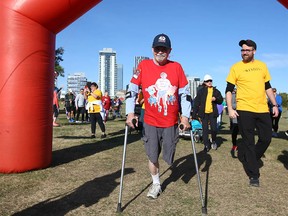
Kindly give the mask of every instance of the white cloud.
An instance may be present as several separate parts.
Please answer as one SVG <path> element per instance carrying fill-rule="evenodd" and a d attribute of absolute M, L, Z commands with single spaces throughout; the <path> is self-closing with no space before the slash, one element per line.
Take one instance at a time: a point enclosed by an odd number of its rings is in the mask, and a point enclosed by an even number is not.
<path fill-rule="evenodd" d="M 282 54 L 273 53 L 269 54 L 263 54 L 261 60 L 267 64 L 268 68 L 288 68 L 288 54 Z"/>

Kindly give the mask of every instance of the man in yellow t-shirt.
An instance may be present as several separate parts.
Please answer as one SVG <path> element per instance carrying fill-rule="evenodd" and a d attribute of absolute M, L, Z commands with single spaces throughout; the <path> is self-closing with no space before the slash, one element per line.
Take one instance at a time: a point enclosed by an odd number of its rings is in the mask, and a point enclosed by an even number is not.
<path fill-rule="evenodd" d="M 278 108 L 270 83 L 271 78 L 269 72 L 265 63 L 254 59 L 257 46 L 255 42 L 251 40 L 242 40 L 238 43 L 241 48 L 242 61 L 238 62 L 231 67 L 230 72 L 227 77 L 226 98 L 229 115 L 229 117 L 233 119 L 237 118 L 240 132 L 242 137 L 242 141 L 238 146 L 238 158 L 242 163 L 245 171 L 249 178 L 249 182 L 251 186 L 259 187 L 259 179 L 260 175 L 259 168 L 259 163 L 261 158 L 270 144 L 272 135 L 272 126 L 266 96 L 267 95 L 273 105 L 273 113 L 275 117 L 278 115 Z M 237 86 L 237 94 L 236 98 L 237 106 L 235 111 L 232 107 L 232 93 L 235 86 Z M 256 127 L 259 139 L 255 145 L 254 132 Z"/>
<path fill-rule="evenodd" d="M 90 116 L 91 128 L 91 138 L 95 138 L 96 136 L 96 124 L 98 121 L 98 125 L 99 125 L 102 132 L 101 138 L 105 138 L 106 137 L 105 130 L 105 126 L 103 122 L 103 118 L 101 115 L 102 110 L 103 112 L 102 101 L 102 94 L 101 90 L 98 89 L 98 85 L 94 82 L 92 82 L 90 88 L 92 89 L 86 89 L 85 95 L 85 99 L 88 101 L 87 108 L 88 112 Z"/>

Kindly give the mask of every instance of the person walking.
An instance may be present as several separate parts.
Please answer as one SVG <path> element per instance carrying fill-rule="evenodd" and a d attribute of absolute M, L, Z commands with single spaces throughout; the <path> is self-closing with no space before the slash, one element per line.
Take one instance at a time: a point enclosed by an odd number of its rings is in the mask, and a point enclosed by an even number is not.
<path fill-rule="evenodd" d="M 67 117 L 70 123 L 76 122 L 75 121 L 75 95 L 73 93 L 72 89 L 69 89 L 67 94 L 65 96 L 65 108 L 67 113 Z"/>
<path fill-rule="evenodd" d="M 273 105 L 273 117 L 278 117 L 278 107 L 270 84 L 271 76 L 265 63 L 259 60 L 254 59 L 257 47 L 256 43 L 249 39 L 247 40 L 241 40 L 238 45 L 242 48 L 241 53 L 242 61 L 237 62 L 232 66 L 226 79 L 227 83 L 226 90 L 226 95 L 229 117 L 233 119 L 238 118 L 238 125 L 242 139 L 241 143 L 238 143 L 238 159 L 242 162 L 244 170 L 249 178 L 249 184 L 252 186 L 259 187 L 260 183 L 259 179 L 260 175 L 260 160 L 263 155 L 269 146 L 272 136 L 272 125 L 266 98 L 266 94 Z M 232 93 L 235 86 L 237 86 L 237 93 L 236 97 L 237 105 L 237 110 L 234 110 L 232 106 Z M 258 139 L 255 145 L 254 135 L 255 128 L 257 129 Z"/>
<path fill-rule="evenodd" d="M 187 79 L 181 65 L 177 62 L 168 59 L 171 50 L 171 42 L 169 38 L 166 34 L 159 34 L 153 39 L 152 47 L 153 59 L 149 59 L 141 61 L 134 73 L 128 88 L 126 96 L 126 113 L 127 115 L 126 124 L 133 128 L 138 126 L 138 118 L 134 115 L 136 96 L 141 85 L 142 88 L 145 107 L 145 112 L 143 125 L 144 133 L 143 139 L 146 153 L 149 161 L 148 165 L 151 175 L 153 183 L 149 189 L 146 197 L 156 199 L 162 191 L 161 187 L 159 171 L 159 156 L 162 148 L 163 150 L 163 159 L 170 166 L 173 162 L 179 134 L 178 124 L 179 98 L 181 105 L 181 111 L 182 115 L 181 122 L 184 130 L 191 128 L 188 119 L 189 119 L 191 107 L 190 102 L 191 97 L 189 91 L 189 87 Z M 131 122 L 136 118 L 136 126 Z"/>
<path fill-rule="evenodd" d="M 78 93 L 75 99 L 75 105 L 77 114 L 76 115 L 76 123 L 80 123 L 79 118 L 80 113 L 81 115 L 81 120 L 83 121 L 81 121 L 83 124 L 84 120 L 84 115 L 86 110 L 85 109 L 85 104 L 84 89 L 82 88 L 81 87 L 80 91 L 79 95 Z"/>
<path fill-rule="evenodd" d="M 232 141 L 232 148 L 230 152 L 232 157 L 235 158 L 237 158 L 237 148 L 238 150 L 237 143 L 237 138 L 239 131 L 238 123 L 237 118 L 230 118 L 230 130 L 232 131 L 231 135 Z M 237 90 L 235 87 L 232 93 L 232 106 L 233 110 L 236 110 L 237 105 L 236 102 L 236 94 Z"/>
<path fill-rule="evenodd" d="M 272 122 L 272 129 L 273 129 L 272 133 L 272 137 L 278 137 L 279 121 L 281 117 L 282 111 L 282 97 L 278 94 L 277 93 L 277 89 L 272 87 L 273 93 L 275 97 L 279 112 L 277 117 L 273 117 L 273 104 L 269 99 L 268 102 L 270 110 L 270 114 Z"/>
<path fill-rule="evenodd" d="M 216 141 L 217 131 L 218 130 L 217 125 L 217 118 L 219 114 L 217 104 L 222 104 L 223 100 L 221 93 L 217 88 L 212 86 L 213 78 L 207 74 L 204 76 L 202 88 L 199 89 L 195 98 L 193 102 L 193 108 L 192 119 L 201 119 L 202 123 L 203 137 L 204 147 L 204 151 L 208 152 L 211 148 L 215 150 L 218 148 Z M 210 142 L 209 138 L 209 123 L 211 130 L 211 138 L 212 142 Z"/>
<path fill-rule="evenodd" d="M 106 91 L 104 94 L 103 98 L 102 96 L 102 102 L 104 110 L 104 123 L 106 123 L 108 119 L 110 108 L 111 110 L 111 99 L 108 92 Z"/>
<path fill-rule="evenodd" d="M 102 132 L 101 138 L 105 138 L 106 137 L 105 130 L 105 126 L 103 122 L 103 119 L 100 113 L 101 112 L 103 111 L 102 102 L 102 92 L 98 89 L 98 85 L 94 82 L 92 82 L 90 88 L 92 89 L 86 88 L 85 97 L 85 98 L 88 102 L 88 112 L 90 116 L 91 130 L 91 138 L 96 138 L 96 124 L 97 122 Z"/>
<path fill-rule="evenodd" d="M 58 89 L 55 85 L 53 93 L 53 127 L 59 127 L 60 125 L 61 124 L 57 123 L 57 119 L 59 115 L 59 104 L 58 95 L 62 88 Z"/>

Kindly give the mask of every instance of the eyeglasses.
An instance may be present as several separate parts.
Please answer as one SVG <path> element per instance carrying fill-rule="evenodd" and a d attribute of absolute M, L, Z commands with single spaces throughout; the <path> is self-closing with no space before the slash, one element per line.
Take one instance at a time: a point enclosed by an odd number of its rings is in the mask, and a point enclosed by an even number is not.
<path fill-rule="evenodd" d="M 250 52 L 254 51 L 254 49 L 250 50 L 251 49 L 241 49 L 241 52 Z"/>
<path fill-rule="evenodd" d="M 204 83 L 212 82 L 212 80 L 207 80 L 203 82 L 206 82 Z"/>
<path fill-rule="evenodd" d="M 162 51 L 160 52 L 167 52 L 168 50 L 168 48 L 164 47 L 160 47 L 162 46 L 158 47 L 154 47 L 154 52 L 158 53 L 158 52 Z"/>

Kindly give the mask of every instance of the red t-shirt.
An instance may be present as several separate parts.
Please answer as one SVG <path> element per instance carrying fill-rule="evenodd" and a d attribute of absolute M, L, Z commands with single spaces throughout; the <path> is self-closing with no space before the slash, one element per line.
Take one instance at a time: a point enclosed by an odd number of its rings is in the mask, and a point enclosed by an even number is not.
<path fill-rule="evenodd" d="M 102 101 L 103 107 L 105 110 L 109 110 L 111 106 L 111 100 L 110 96 L 102 96 Z"/>
<path fill-rule="evenodd" d="M 150 125 L 158 127 L 169 127 L 177 124 L 178 120 L 179 105 L 178 102 L 178 92 L 179 88 L 185 87 L 188 83 L 187 79 L 182 68 L 180 64 L 176 62 L 170 61 L 164 66 L 159 66 L 154 63 L 152 59 L 141 61 L 130 82 L 142 87 L 144 97 L 145 109 L 144 122 Z"/>

